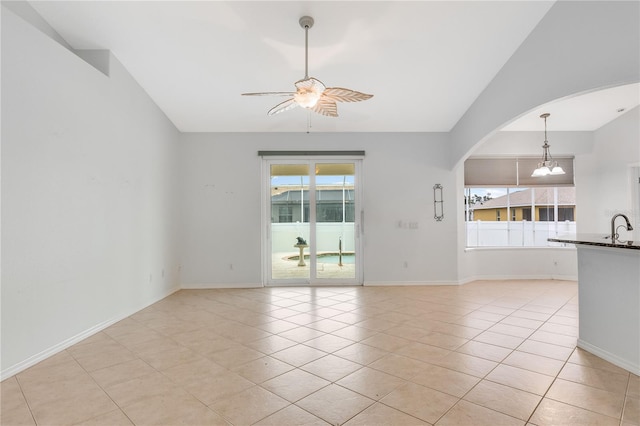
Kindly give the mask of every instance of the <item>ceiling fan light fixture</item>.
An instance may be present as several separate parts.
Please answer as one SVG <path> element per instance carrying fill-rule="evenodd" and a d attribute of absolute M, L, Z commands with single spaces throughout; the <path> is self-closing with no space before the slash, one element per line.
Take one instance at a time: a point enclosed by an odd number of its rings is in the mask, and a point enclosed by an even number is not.
<path fill-rule="evenodd" d="M 320 94 L 315 92 L 309 91 L 303 92 L 298 92 L 294 94 L 294 99 L 301 107 L 309 109 L 314 107 L 317 103 L 320 98 Z"/>
<path fill-rule="evenodd" d="M 320 97 L 320 95 L 316 93 L 312 92 L 306 92 L 302 93 L 298 93 L 294 94 L 294 99 L 301 107 L 309 109 L 314 108 L 317 103 Z"/>
<path fill-rule="evenodd" d="M 296 103 L 302 107 L 309 109 L 314 108 L 320 99 L 326 88 L 326 86 L 318 80 L 314 78 L 306 78 L 295 83 L 297 90 L 293 97 Z"/>

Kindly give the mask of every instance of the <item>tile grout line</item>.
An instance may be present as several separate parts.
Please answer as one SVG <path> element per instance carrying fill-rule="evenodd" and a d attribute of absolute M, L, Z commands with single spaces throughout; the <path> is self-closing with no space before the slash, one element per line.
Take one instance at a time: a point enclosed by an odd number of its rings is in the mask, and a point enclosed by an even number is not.
<path fill-rule="evenodd" d="M 147 365 L 157 373 L 163 376 L 178 388 L 184 391 L 191 396 L 205 407 L 225 419 L 227 419 L 223 415 L 214 410 L 185 388 L 166 375 L 165 372 L 154 367 L 142 358 L 141 358 L 139 354 L 135 353 L 112 337 L 108 335 L 110 339 L 116 342 L 124 347 L 134 355 L 136 359 L 141 361 Z M 148 327 L 144 322 L 131 318 L 134 321 L 145 327 L 157 332 L 161 334 L 165 338 L 167 338 L 175 343 L 178 347 L 185 348 L 195 353 L 203 358 L 215 363 L 215 362 L 204 356 L 194 351 L 173 338 L 173 336 L 157 330 L 151 327 Z M 132 424 L 136 424 L 126 413 L 123 407 L 111 398 L 107 391 L 99 384 L 95 380 L 88 371 L 85 370 L 87 373 L 120 410 L 129 420 Z M 226 371 L 231 372 L 231 370 L 224 366 L 220 365 L 220 367 L 224 368 Z M 167 352 L 172 349 L 168 349 L 160 352 Z M 85 368 L 78 363 L 83 369 Z M 71 353 L 70 355 L 75 359 Z M 180 318 L 174 317 L 174 318 L 178 319 Z M 108 366 L 108 368 L 113 366 Z"/>
<path fill-rule="evenodd" d="M 20 384 L 19 376 L 18 378 L 19 373 L 15 375 L 15 377 L 16 381 L 20 390 L 22 396 L 24 400 L 27 405 L 27 407 L 35 425 L 38 425 L 38 422 L 36 420 L 34 415 L 30 404 L 25 394 L 21 383 Z"/>
<path fill-rule="evenodd" d="M 120 405 L 115 402 L 111 396 L 95 379 L 77 359 L 70 351 L 69 354 L 83 371 L 87 374 L 96 385 L 114 404 L 131 423 L 135 426 L 135 422 L 131 419 Z M 106 414 L 108 413 L 102 413 L 81 421 L 85 421 L 93 419 L 102 415 Z M 111 336 L 107 335 L 110 339 L 116 341 Z M 133 352 L 126 348 L 128 350 L 133 353 Z M 138 355 L 134 354 L 136 357 Z"/>
<path fill-rule="evenodd" d="M 532 411 L 525 423 L 526 424 L 530 423 L 532 418 L 536 412 L 557 379 L 559 375 L 562 371 L 568 362 L 571 356 L 576 350 L 575 347 L 569 356 L 564 362 L 563 366 L 559 369 L 550 385 L 549 385 L 547 389 L 542 396 L 540 400 L 536 405 L 536 406 Z M 550 319 L 569 303 L 568 301 L 559 308 L 545 321 L 543 323 L 540 327 L 547 323 L 549 319 Z"/>
<path fill-rule="evenodd" d="M 625 391 L 623 405 L 620 418 L 619 425 L 622 426 L 626 407 L 627 403 L 628 395 L 631 382 L 631 374 L 629 374 L 627 380 L 627 385 Z"/>
<path fill-rule="evenodd" d="M 511 352 L 506 356 L 493 368 L 488 373 L 484 375 L 478 383 L 477 383 L 470 389 L 461 397 L 459 398 L 458 402 L 451 407 L 438 419 L 438 421 L 443 417 L 457 405 L 461 401 L 474 389 L 484 380 L 487 380 L 497 384 L 486 377 L 491 374 L 492 370 L 493 371 L 501 365 L 505 365 L 509 366 L 509 364 L 503 364 L 504 360 L 505 360 L 519 348 L 524 342 L 528 341 L 530 336 L 541 328 L 545 324 L 547 323 L 548 319 L 547 319 L 530 333 L 528 337 L 514 349 L 506 348 L 507 349 L 511 349 Z M 536 406 L 532 411 L 527 420 L 525 420 L 525 424 L 529 423 L 529 421 L 544 398 L 544 394 Z M 484 408 L 489 409 L 495 412 L 512 417 L 513 418 L 517 418 L 505 413 L 480 405 Z M 566 302 L 563 306 L 557 309 L 549 318 L 551 318 L 561 309 L 569 302 Z M 495 322 L 494 326 L 495 325 L 500 323 L 507 318 L 513 314 L 513 312 L 507 316 L 499 321 Z M 483 308 L 487 306 L 491 306 L 491 303 L 482 306 L 474 311 L 474 312 Z M 513 311 L 515 312 L 523 308 L 526 304 Z M 498 384 L 509 387 L 514 389 L 521 390 L 516 388 L 498 383 Z M 546 394 L 552 385 L 554 383 L 552 382 L 545 393 Z M 526 371 L 530 371 L 534 372 L 533 370 L 523 369 Z M 485 330 L 485 331 L 489 330 L 492 326 Z M 561 370 L 561 368 L 558 372 L 558 375 Z M 565 359 L 565 364 L 567 362 Z M 555 382 L 555 376 L 554 379 Z M 498 333 L 501 334 L 503 333 Z M 520 420 L 522 419 L 517 419 Z"/>
<path fill-rule="evenodd" d="M 236 295 L 232 292 L 220 292 L 215 294 L 223 296 L 221 300 L 217 300 L 213 297 L 204 298 L 217 303 L 223 303 L 229 307 L 230 320 L 234 324 L 259 330 L 266 332 L 267 336 L 265 336 L 255 339 L 246 340 L 246 337 L 251 335 L 250 333 L 246 336 L 242 333 L 242 340 L 236 340 L 230 339 L 236 344 L 242 347 L 246 347 L 251 348 L 250 343 L 266 338 L 273 337 L 282 337 L 277 333 L 273 333 L 262 329 L 256 325 L 251 324 L 260 319 L 258 317 L 252 319 L 251 315 L 244 315 L 244 312 L 251 313 L 256 316 L 265 315 L 273 319 L 272 321 L 281 320 L 281 318 L 271 317 L 268 313 L 264 313 L 264 308 L 256 304 L 261 303 L 266 306 L 268 302 L 258 295 L 268 293 L 264 288 L 261 292 L 241 293 Z M 412 321 L 415 321 L 415 318 L 402 320 L 402 317 L 397 315 L 398 313 L 402 313 L 402 309 L 408 307 L 414 307 L 418 309 L 419 303 L 412 305 L 408 301 L 414 300 L 402 294 L 395 297 L 388 295 L 396 293 L 383 292 L 385 293 L 379 293 L 378 297 L 373 296 L 366 299 L 372 303 L 360 303 L 356 308 L 346 311 L 326 316 L 322 315 L 316 315 L 319 319 L 311 324 L 332 318 L 343 314 L 347 314 L 351 312 L 359 311 L 358 315 L 362 315 L 363 308 L 367 312 L 367 316 L 362 316 L 361 322 L 379 317 L 384 321 L 389 321 L 394 324 L 391 328 L 402 326 L 406 326 L 411 327 Z M 548 343 L 543 341 L 533 340 L 530 339 L 531 335 L 538 331 L 547 324 L 563 326 L 571 326 L 571 324 L 567 324 L 564 322 L 570 322 L 563 319 L 558 323 L 552 322 L 553 318 L 558 315 L 564 318 L 576 318 L 571 315 L 576 313 L 574 309 L 568 310 L 561 314 L 559 312 L 571 305 L 573 308 L 575 304 L 570 302 L 575 299 L 575 295 L 565 301 L 565 302 L 562 306 L 558 308 L 545 320 L 532 331 L 519 345 L 514 348 L 504 348 L 509 350 L 508 354 L 505 356 L 494 366 L 481 376 L 472 375 L 480 380 L 464 394 L 460 397 L 454 396 L 457 400 L 455 404 L 446 411 L 437 421 L 438 421 L 448 414 L 454 406 L 458 404 L 472 391 L 484 380 L 489 380 L 485 378 L 492 373 L 499 365 L 510 365 L 503 363 L 506 359 L 517 351 L 528 341 L 534 342 L 538 342 L 542 344 L 554 345 L 554 343 Z M 310 324 L 303 325 L 299 324 L 295 324 L 294 330 L 301 327 L 306 327 L 321 333 L 320 337 L 329 336 L 339 337 L 347 340 L 351 342 L 347 347 L 358 344 L 360 344 L 383 351 L 387 356 L 390 354 L 394 354 L 398 356 L 432 365 L 458 373 L 469 374 L 450 366 L 441 366 L 437 364 L 432 364 L 433 358 L 426 358 L 432 361 L 423 361 L 422 359 L 410 357 L 404 355 L 396 354 L 397 350 L 390 352 L 381 349 L 375 346 L 371 346 L 361 342 L 367 339 L 354 340 L 337 335 L 333 334 L 346 327 L 358 327 L 358 323 L 354 323 L 338 320 L 332 320 L 345 324 L 344 327 L 329 332 L 309 327 Z M 190 306 L 198 307 L 203 313 L 206 312 L 216 315 L 215 312 L 221 313 L 211 307 L 207 308 L 202 305 L 198 306 L 196 297 L 193 297 L 195 303 L 190 303 L 191 298 L 186 298 L 175 300 L 173 302 L 162 305 L 162 309 L 156 309 L 159 314 L 159 320 L 162 316 L 166 316 L 165 321 L 169 321 L 169 317 L 176 319 L 176 321 L 190 321 L 190 319 L 185 315 L 187 311 L 185 310 L 176 311 L 176 316 L 172 315 L 172 308 L 178 308 L 182 307 L 188 310 Z M 436 299 L 439 298 L 448 303 L 458 312 L 462 311 L 464 305 L 472 300 L 473 292 L 464 300 L 454 304 L 456 296 L 451 295 L 444 297 L 449 293 L 443 292 L 437 292 L 435 295 L 428 297 L 426 292 L 415 293 L 420 297 L 417 299 L 428 307 L 432 304 L 437 303 Z M 356 391 L 347 388 L 337 383 L 345 377 L 355 373 L 367 367 L 386 374 L 390 374 L 383 370 L 379 370 L 369 366 L 372 364 L 361 364 L 360 362 L 356 362 L 359 366 L 357 370 L 349 373 L 345 376 L 334 380 L 329 380 L 329 383 L 321 389 L 334 384 L 339 387 L 343 388 L 374 401 L 372 403 L 345 421 L 347 421 L 358 416 L 364 411 L 379 403 L 392 409 L 397 410 L 411 417 L 416 418 L 415 416 L 393 407 L 387 405 L 381 401 L 386 395 L 378 400 L 371 398 Z M 552 381 L 542 396 L 540 400 L 529 416 L 527 421 L 531 421 L 533 416 L 547 396 L 553 386 L 559 378 L 559 376 L 563 370 L 568 364 L 577 365 L 590 368 L 596 368 L 586 364 L 575 364 L 575 362 L 569 362 L 571 356 L 576 353 L 577 349 L 575 345 L 571 351 L 571 354 L 562 361 L 562 366 L 554 376 Z M 196 354 L 201 358 L 216 362 L 192 349 L 188 346 L 181 343 L 177 340 L 179 337 L 178 333 L 172 332 L 181 328 L 179 324 L 177 324 L 171 328 L 172 333 L 160 332 L 163 337 L 172 341 L 180 347 L 188 349 Z M 550 306 L 544 302 L 551 300 L 545 296 L 545 293 L 550 293 L 550 290 L 545 290 L 543 291 L 539 291 L 537 295 L 534 296 L 528 295 L 529 302 L 516 310 L 521 309 L 529 304 L 535 308 L 535 305 L 539 305 L 541 309 L 545 307 L 549 308 Z M 320 378 L 325 379 L 310 371 L 303 370 L 304 366 L 330 355 L 353 362 L 351 359 L 342 357 L 338 355 L 333 354 L 345 348 L 330 352 L 322 349 L 318 349 L 325 354 L 320 358 L 305 363 L 299 366 L 292 365 L 287 362 L 280 360 L 293 368 L 291 371 L 299 370 Z M 375 332 L 374 336 L 384 334 L 384 335 L 396 338 L 405 339 L 409 344 L 414 343 L 430 344 L 422 342 L 413 338 L 408 338 L 391 333 L 387 333 L 387 329 L 382 330 L 376 329 L 365 329 L 371 332 Z M 452 317 L 445 318 L 445 316 L 438 318 L 438 311 L 433 311 L 433 315 L 431 315 L 431 320 L 437 323 L 450 324 L 463 327 L 465 325 L 448 322 Z M 628 374 L 627 379 L 622 410 L 620 417 L 620 423 L 621 425 L 624 414 L 624 410 L 626 406 L 626 399 L 629 392 L 632 376 Z M 353 297 L 347 296 L 346 289 L 341 293 L 335 293 L 345 296 L 341 298 L 346 300 L 337 301 L 336 304 L 342 304 L 356 306 L 353 302 Z M 486 358 L 482 356 L 478 356 L 470 353 L 458 352 L 461 346 L 461 344 L 454 349 L 442 349 L 445 350 L 450 350 L 453 352 L 484 360 L 495 362 L 491 359 Z M 502 321 L 514 314 L 515 311 L 500 320 L 493 322 L 492 320 L 492 325 L 480 331 L 476 336 L 486 331 L 497 324 L 504 324 Z M 302 342 L 292 341 L 295 344 L 292 346 L 302 346 L 317 349 L 309 345 L 308 342 L 319 337 L 317 336 Z M 30 413 L 35 423 L 35 420 L 31 407 L 24 394 L 23 386 L 17 378 L 22 396 L 29 407 Z M 436 332 L 456 337 L 460 337 L 452 333 L 457 331 L 454 329 Z M 513 298 L 514 301 L 518 296 L 518 294 L 526 293 L 527 292 L 509 291 L 509 297 Z M 207 325 L 204 323 L 198 323 L 198 329 L 209 329 L 213 330 L 213 325 Z M 292 405 L 295 405 L 302 410 L 295 402 L 289 404 L 277 411 L 265 416 L 265 418 L 283 410 Z M 133 318 L 132 319 L 137 323 L 148 328 L 147 324 L 153 324 L 152 320 L 143 322 Z M 100 389 L 104 390 L 87 370 L 84 366 L 80 365 L 85 373 L 89 374 Z M 293 298 L 302 298 L 306 293 L 300 291 L 298 295 L 289 295 L 288 297 L 294 300 Z M 148 365 L 137 353 L 135 353 L 125 346 L 125 348 L 135 356 L 135 358 L 144 362 Z M 261 356 L 257 359 L 269 357 L 273 354 L 257 351 Z M 329 323 L 325 324 L 318 324 L 319 327 L 327 329 L 332 328 L 332 324 Z M 537 372 L 528 368 L 530 364 L 524 364 L 525 366 L 516 368 L 521 368 L 526 371 Z M 556 358 L 552 358 L 534 353 L 524 352 L 528 354 L 546 357 L 551 360 L 559 360 Z M 598 387 L 578 382 L 573 382 L 575 383 L 594 388 L 595 389 L 601 389 Z M 151 368 L 155 371 L 160 373 L 165 377 L 169 377 L 164 372 L 152 367 Z M 484 408 L 506 415 L 509 414 L 480 405 Z M 562 336 L 569 336 L 561 333 L 556 333 L 556 329 L 548 332 Z M 184 389 L 183 385 L 179 385 L 174 381 L 168 378 L 175 384 L 176 388 Z M 252 380 L 248 379 L 255 384 L 254 385 L 271 392 L 262 387 L 261 383 L 256 383 Z M 314 305 L 317 310 L 327 307 L 323 305 Z M 221 366 L 225 369 L 223 370 L 234 373 L 233 372 L 230 367 Z M 523 327 L 519 325 L 509 324 L 505 324 L 515 327 L 525 328 L 531 330 L 527 327 Z M 78 360 L 74 355 L 70 354 L 72 359 L 79 364 Z M 287 373 L 288 372 L 284 372 L 267 380 L 275 378 Z M 474 310 L 480 310 L 484 306 L 489 306 L 490 304 L 485 304 Z M 303 300 L 297 300 L 302 304 L 308 304 L 308 302 Z M 441 392 L 440 390 L 427 386 L 424 387 Z M 377 326 L 383 324 L 381 323 L 373 323 L 370 325 Z M 463 338 L 468 342 L 474 341 L 473 338 L 469 339 Z M 410 380 L 399 378 L 410 383 L 415 383 Z M 302 409 L 307 412 L 316 417 L 319 417 L 309 411 Z M 248 361 L 240 365 L 241 366 L 252 362 L 254 361 Z M 457 318 L 462 318 L 468 314 L 457 316 Z M 150 319 L 146 315 L 145 317 L 141 317 L 141 319 Z M 565 329 L 559 328 L 560 331 L 570 330 L 569 329 Z M 122 409 L 117 403 L 115 405 L 122 411 Z M 602 414 L 589 410 L 585 410 L 593 413 Z M 295 316 L 305 312 L 298 312 L 298 314 L 292 314 Z M 548 338 L 555 341 L 552 335 Z M 596 369 L 600 371 L 607 371 L 600 368 Z M 483 372 L 484 368 L 480 368 L 479 372 Z M 114 365 L 118 365 L 124 363 L 123 361 Z M 203 404 L 213 411 L 210 407 L 205 404 Z M 197 400 L 194 395 L 188 392 L 191 395 Z M 107 394 L 111 400 L 115 403 L 111 397 Z M 573 406 L 584 410 L 584 408 Z M 109 339 L 114 340 L 110 335 Z M 536 301 L 537 299 L 540 299 L 537 304 Z M 514 333 L 519 330 L 514 329 Z M 330 313 L 332 311 L 329 311 L 324 314 Z M 162 321 L 160 325 L 165 324 Z M 429 330 L 425 329 L 423 330 L 426 332 Z M 248 297 L 252 295 L 256 297 Z M 371 310 L 367 308 L 371 306 Z M 491 345 L 491 343 L 487 343 L 487 345 Z M 564 347 L 563 345 L 555 345 Z M 82 357 L 78 359 L 84 359 L 84 357 Z M 574 404 L 566 404 L 570 406 Z M 88 368 L 91 365 L 87 364 Z M 493 300 L 497 301 L 499 298 Z M 563 355 L 561 351 L 559 354 Z M 347 316 L 342 319 L 348 318 Z M 505 336 L 509 336 L 507 333 Z M 282 300 L 287 300 L 283 298 Z M 436 345 L 435 347 L 440 347 Z M 497 345 L 499 347 L 503 346 Z M 475 369 L 471 371 L 476 371 Z"/>
<path fill-rule="evenodd" d="M 479 381 L 472 387 L 463 395 L 459 397 L 458 401 L 454 404 L 444 413 L 436 420 L 435 424 L 448 414 L 451 410 L 463 400 L 467 402 L 474 403 L 469 401 L 464 400 L 465 395 L 466 396 L 474 389 L 484 380 L 489 380 L 485 378 L 497 368 L 498 368 L 507 357 L 515 351 L 513 348 L 509 354 L 509 355 L 505 356 L 502 361 L 498 362 L 496 364 L 491 370 L 481 377 Z M 482 407 L 504 415 L 508 415 L 508 414 L 500 412 L 496 410 L 490 409 L 492 408 L 481 406 L 483 405 L 475 404 Z M 453 352 L 460 348 L 462 345 L 461 346 L 452 351 Z M 510 349 L 509 347 L 505 349 Z M 474 340 L 470 339 L 469 341 Z"/>
<path fill-rule="evenodd" d="M 542 402 L 555 383 L 559 378 L 559 376 L 567 364 L 573 364 L 568 361 L 578 349 L 577 345 L 573 350 L 571 354 L 564 362 L 562 367 L 555 376 L 554 379 L 545 392 L 541 399 L 532 412 L 528 419 L 526 423 L 530 423 L 531 419 Z M 597 414 L 604 415 L 613 419 L 613 417 L 608 416 L 605 414 L 583 408 L 575 405 L 549 398 L 552 400 Z M 555 312 L 550 318 L 557 314 L 560 310 L 566 306 L 570 302 L 566 302 L 562 307 L 558 308 Z M 619 419 L 621 424 L 624 411 L 624 402 L 623 404 L 623 410 Z M 595 389 L 601 389 L 588 385 L 584 384 L 582 385 L 592 387 Z M 571 382 L 580 384 L 582 383 L 570 381 Z M 548 320 L 543 323 L 546 324 Z M 625 393 L 626 396 L 626 390 Z"/>
<path fill-rule="evenodd" d="M 539 329 L 544 323 L 547 323 L 545 322 L 547 321 L 543 322 L 543 324 L 542 324 L 536 329 L 534 329 L 534 331 L 535 333 L 535 330 Z M 494 325 L 500 323 L 502 320 L 495 322 Z M 499 363 L 495 366 L 497 367 L 493 367 L 495 368 L 493 369 L 497 368 L 498 365 L 503 364 L 501 363 L 503 362 Z M 511 352 L 512 353 L 516 350 L 514 349 L 512 349 Z M 489 374 L 491 373 L 489 372 L 483 377 L 485 377 Z M 457 370 L 450 369 L 450 370 L 458 372 L 457 371 Z M 463 396 L 462 398 L 459 398 L 458 401 L 462 400 Z M 505 318 L 509 316 L 508 314 L 506 317 L 505 315 Z M 401 325 L 402 323 L 398 324 L 396 325 Z M 326 334 L 330 334 L 332 333 L 328 333 Z M 502 413 L 500 414 L 504 414 L 506 413 Z M 380 333 L 379 331 L 378 335 Z M 533 332 L 531 333 L 532 335 L 533 333 Z M 493 370 L 494 369 L 491 370 L 492 372 Z M 365 395 L 364 395 L 362 396 L 367 396 Z M 409 340 L 411 340 L 410 338 Z M 510 349 L 509 347 L 508 349 Z M 445 366 L 444 368 L 446 368 Z M 304 342 L 303 343 L 304 345 Z M 455 349 L 454 350 L 455 352 Z M 482 378 L 481 379 L 482 381 Z"/>

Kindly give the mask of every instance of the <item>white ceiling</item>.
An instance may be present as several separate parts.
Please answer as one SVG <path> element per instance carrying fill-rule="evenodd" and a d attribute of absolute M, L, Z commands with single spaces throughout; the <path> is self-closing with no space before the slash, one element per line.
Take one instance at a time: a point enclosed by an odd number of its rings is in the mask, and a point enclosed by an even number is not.
<path fill-rule="evenodd" d="M 547 127 L 549 131 L 592 131 L 597 129 L 639 105 L 640 101 L 640 84 L 636 83 L 611 88 L 555 101 L 544 105 L 520 117 L 503 128 L 504 131 L 531 131 L 544 129 L 544 122 L 540 115 L 544 113 L 552 114 L 547 118 Z"/>
<path fill-rule="evenodd" d="M 185 132 L 236 132 L 305 131 L 309 116 L 313 132 L 433 132 L 450 130 L 551 7 L 554 1 L 283 1 L 177 1 L 169 2 L 147 1 L 43 1 L 30 3 L 74 49 L 110 49 L 178 128 Z M 304 15 L 312 16 L 316 23 L 309 32 L 309 74 L 330 86 L 345 87 L 375 95 L 367 102 L 338 104 L 339 118 L 324 117 L 299 108 L 269 117 L 265 112 L 284 99 L 277 97 L 242 97 L 241 92 L 291 91 L 294 82 L 304 77 L 304 31 L 297 22 Z M 561 116 L 562 103 L 557 102 L 549 120 L 577 127 L 570 130 L 587 130 L 580 126 L 594 126 L 603 116 L 600 111 L 590 116 L 591 107 L 575 102 L 569 105 L 574 115 Z M 590 103 L 608 102 L 606 109 L 623 107 L 630 108 L 638 104 L 638 90 L 635 86 L 635 104 L 630 90 L 609 97 L 591 97 Z M 540 112 L 535 111 L 509 126 L 509 130 L 540 130 Z"/>

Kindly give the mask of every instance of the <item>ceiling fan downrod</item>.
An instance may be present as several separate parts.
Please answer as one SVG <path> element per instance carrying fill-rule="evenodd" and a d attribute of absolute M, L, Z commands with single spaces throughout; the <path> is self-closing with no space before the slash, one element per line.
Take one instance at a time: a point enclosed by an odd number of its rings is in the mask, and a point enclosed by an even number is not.
<path fill-rule="evenodd" d="M 299 23 L 301 27 L 305 30 L 305 79 L 309 79 L 308 72 L 308 30 L 313 26 L 314 22 L 313 18 L 309 16 L 304 16 L 299 19 Z"/>

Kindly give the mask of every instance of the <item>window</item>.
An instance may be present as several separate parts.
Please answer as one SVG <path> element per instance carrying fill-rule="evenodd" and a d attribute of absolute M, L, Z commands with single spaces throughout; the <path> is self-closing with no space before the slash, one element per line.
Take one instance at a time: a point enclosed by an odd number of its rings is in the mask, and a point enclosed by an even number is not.
<path fill-rule="evenodd" d="M 554 221 L 554 209 L 547 206 L 543 208 L 539 208 L 539 221 Z"/>
<path fill-rule="evenodd" d="M 317 189 L 317 222 L 354 222 L 355 213 L 354 196 L 354 191 L 352 187 L 343 189 Z"/>
<path fill-rule="evenodd" d="M 290 206 L 278 206 L 278 223 L 289 223 L 293 222 L 292 217 L 293 219 L 293 208 Z"/>
<path fill-rule="evenodd" d="M 309 210 L 308 203 L 309 205 L 307 190 L 304 191 L 304 198 L 301 203 L 301 191 L 298 190 L 294 191 L 288 191 L 272 196 L 272 223 L 285 223 L 308 222 L 309 215 L 308 210 Z"/>
<path fill-rule="evenodd" d="M 319 204 L 317 212 L 317 222 L 342 222 L 342 205 L 330 204 Z"/>
<path fill-rule="evenodd" d="M 355 213 L 354 192 L 353 188 L 343 190 L 329 189 L 317 190 L 319 200 L 317 200 L 317 222 L 355 222 Z M 272 210 L 272 223 L 294 223 L 299 222 L 308 223 L 310 218 L 309 205 L 309 195 L 307 189 L 284 190 L 280 189 L 277 193 L 273 195 L 271 200 Z"/>
<path fill-rule="evenodd" d="M 507 247 L 520 246 L 527 247 L 556 245 L 547 241 L 548 238 L 567 233 L 575 233 L 575 187 L 487 188 L 466 187 L 465 192 L 465 214 L 467 247 Z"/>
<path fill-rule="evenodd" d="M 509 158 L 470 158 L 465 161 L 464 170 L 464 176 L 465 186 L 484 187 L 496 187 L 500 186 L 509 187 L 531 187 L 544 186 L 548 187 L 561 186 L 574 186 L 574 176 L 573 157 L 553 157 L 564 170 L 566 174 L 532 178 L 531 171 L 535 169 L 540 159 L 539 157 Z"/>
<path fill-rule="evenodd" d="M 561 221 L 574 221 L 574 208 L 572 207 L 558 207 L 558 220 Z"/>
<path fill-rule="evenodd" d="M 526 157 L 500 157 L 498 158 L 470 158 L 465 161 L 464 169 L 465 191 L 465 219 L 467 246 L 472 247 L 482 246 L 497 247 L 521 246 L 526 247 L 559 245 L 547 241 L 548 238 L 567 233 L 575 233 L 575 197 L 573 157 L 553 157 L 565 171 L 565 175 L 548 176 L 539 178 L 532 178 L 531 173 L 540 158 Z"/>

